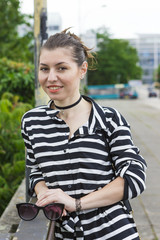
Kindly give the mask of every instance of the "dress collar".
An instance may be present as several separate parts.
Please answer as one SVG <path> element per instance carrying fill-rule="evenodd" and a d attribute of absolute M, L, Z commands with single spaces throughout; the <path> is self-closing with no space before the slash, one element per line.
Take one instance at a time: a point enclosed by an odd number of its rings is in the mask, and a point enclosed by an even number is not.
<path fill-rule="evenodd" d="M 59 112 L 61 110 L 53 109 L 51 108 L 53 101 L 54 100 L 50 100 L 47 105 L 46 112 L 46 114 L 50 116 L 51 118 L 56 117 L 56 116 Z"/>
<path fill-rule="evenodd" d="M 104 111 L 102 107 L 91 98 L 87 96 L 83 95 L 81 96 L 87 101 L 91 102 L 92 104 L 92 108 L 91 113 L 90 115 L 88 124 L 89 132 L 94 132 L 98 129 L 106 129 L 106 120 Z M 51 117 L 51 118 L 56 117 L 60 110 L 55 109 L 57 110 L 51 108 L 51 106 L 53 102 L 53 100 L 50 100 L 47 105 L 46 113 Z"/>
<path fill-rule="evenodd" d="M 91 132 L 93 131 L 94 133 L 97 129 L 101 130 L 102 129 L 106 129 L 106 119 L 104 110 L 102 106 L 101 106 L 92 99 L 87 96 L 88 97 L 84 96 L 82 96 L 86 99 L 85 100 L 92 102 L 92 111 L 90 115 L 89 122 L 89 131 Z"/>

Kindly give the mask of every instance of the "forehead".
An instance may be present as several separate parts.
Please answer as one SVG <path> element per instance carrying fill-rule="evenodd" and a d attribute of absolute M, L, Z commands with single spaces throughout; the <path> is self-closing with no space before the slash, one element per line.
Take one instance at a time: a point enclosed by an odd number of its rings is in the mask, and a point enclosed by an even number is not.
<path fill-rule="evenodd" d="M 53 61 L 51 62 L 57 61 L 66 62 L 64 61 L 71 62 L 73 61 L 72 52 L 72 48 L 58 48 L 51 50 L 47 49 L 43 48 L 45 49 L 42 49 L 40 56 L 40 64 L 42 60 L 43 61 L 50 61 L 48 62 Z"/>

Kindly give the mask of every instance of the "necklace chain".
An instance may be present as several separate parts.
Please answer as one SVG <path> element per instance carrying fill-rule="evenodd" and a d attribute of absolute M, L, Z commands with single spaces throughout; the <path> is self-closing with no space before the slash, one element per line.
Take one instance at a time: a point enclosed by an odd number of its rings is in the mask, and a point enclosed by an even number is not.
<path fill-rule="evenodd" d="M 75 106 L 81 101 L 82 97 L 80 94 L 80 98 L 74 103 L 70 105 L 62 107 L 58 106 L 55 104 L 54 104 L 57 109 L 64 110 L 71 108 Z"/>

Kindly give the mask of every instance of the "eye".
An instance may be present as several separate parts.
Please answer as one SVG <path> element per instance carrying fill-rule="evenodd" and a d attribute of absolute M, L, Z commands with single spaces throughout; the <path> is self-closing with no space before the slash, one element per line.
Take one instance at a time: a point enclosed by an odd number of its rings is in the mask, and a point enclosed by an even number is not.
<path fill-rule="evenodd" d="M 59 67 L 58 70 L 60 71 L 64 71 L 68 69 L 65 67 Z"/>
<path fill-rule="evenodd" d="M 40 71 L 44 72 L 48 71 L 48 68 L 44 67 L 40 67 Z"/>

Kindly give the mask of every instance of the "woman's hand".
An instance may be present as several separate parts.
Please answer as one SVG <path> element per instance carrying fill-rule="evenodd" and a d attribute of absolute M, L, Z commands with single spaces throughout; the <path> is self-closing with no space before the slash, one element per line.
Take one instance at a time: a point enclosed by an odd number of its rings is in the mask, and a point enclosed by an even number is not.
<path fill-rule="evenodd" d="M 70 196 L 60 189 L 46 189 L 46 190 L 37 194 L 38 202 L 37 200 L 36 205 L 40 206 L 44 206 L 48 204 L 55 203 L 53 202 L 63 203 L 65 206 L 65 210 L 63 214 L 65 216 L 67 214 L 66 211 L 70 212 L 75 211 L 75 199 L 71 197 Z"/>

